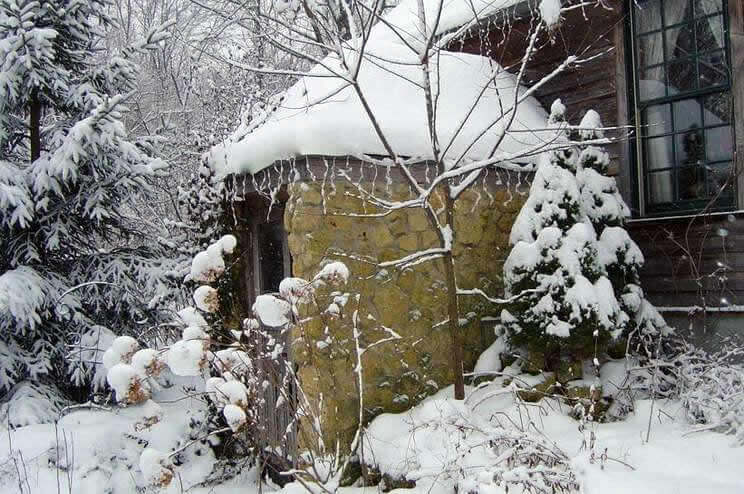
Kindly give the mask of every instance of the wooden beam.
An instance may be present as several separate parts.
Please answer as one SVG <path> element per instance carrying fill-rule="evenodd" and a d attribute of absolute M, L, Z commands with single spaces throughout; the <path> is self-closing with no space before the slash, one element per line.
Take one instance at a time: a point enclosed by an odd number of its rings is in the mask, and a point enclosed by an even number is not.
<path fill-rule="evenodd" d="M 744 0 L 728 0 L 729 14 L 730 43 L 731 53 L 731 68 L 734 122 L 735 152 L 734 150 L 735 170 L 737 174 L 737 195 L 739 208 L 744 207 Z"/>
<path fill-rule="evenodd" d="M 614 27 L 613 40 L 615 51 L 615 80 L 617 115 L 616 126 L 621 127 L 629 125 L 630 120 L 629 116 L 628 99 L 629 92 L 627 76 L 627 54 L 625 48 L 625 22 L 620 22 Z M 618 175 L 617 180 L 621 194 L 626 203 L 633 206 L 631 171 L 631 152 L 629 140 L 623 136 L 627 133 L 620 131 L 621 140 L 618 144 L 619 166 L 617 171 Z M 623 12 L 621 4 L 614 7 L 619 9 L 622 17 Z"/>

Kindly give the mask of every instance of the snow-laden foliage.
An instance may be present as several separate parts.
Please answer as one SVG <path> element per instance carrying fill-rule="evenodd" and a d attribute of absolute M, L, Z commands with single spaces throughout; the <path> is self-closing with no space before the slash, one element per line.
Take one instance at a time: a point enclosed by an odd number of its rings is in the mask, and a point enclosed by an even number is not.
<path fill-rule="evenodd" d="M 647 301 L 640 285 L 640 271 L 644 263 L 643 254 L 624 228 L 626 218 L 630 216 L 630 212 L 619 192 L 615 178 L 608 176 L 610 160 L 607 152 L 599 146 L 589 145 L 581 148 L 576 174 L 582 205 L 597 234 L 599 262 L 611 283 L 614 296 L 620 305 L 619 329 L 627 336 L 632 336 L 633 349 L 651 355 L 660 336 L 669 334 L 671 330 L 654 306 Z M 591 109 L 586 113 L 579 126 L 579 135 L 584 140 L 603 138 L 602 125 L 599 115 Z"/>
<path fill-rule="evenodd" d="M 169 375 L 194 378 L 202 382 L 203 388 L 194 390 L 209 399 L 213 426 L 208 434 L 225 435 L 246 445 L 240 454 L 253 455 L 266 434 L 266 413 L 279 413 L 279 408 L 291 406 L 287 390 L 296 385 L 293 367 L 282 356 L 286 351 L 284 334 L 296 318 L 299 304 L 317 304 L 316 291 L 319 287 L 337 287 L 346 283 L 350 275 L 348 268 L 341 262 L 326 263 L 311 281 L 291 277 L 283 281 L 278 295 L 259 295 L 252 309 L 254 318 L 245 319 L 240 328 L 225 331 L 216 315 L 222 308 L 219 290 L 210 285 L 219 285 L 225 271 L 226 259 L 236 246 L 236 238 L 227 234 L 194 256 L 190 277 L 205 284 L 196 288 L 194 297 L 199 308 L 188 307 L 179 311 L 174 325 L 181 328 L 180 338 L 168 344 L 144 349 L 137 340 L 128 336 L 116 337 L 103 355 L 103 362 L 107 370 L 107 382 L 115 393 L 116 401 L 124 406 L 145 406 L 150 403 Z M 150 448 L 143 452 L 139 464 L 149 485 L 167 486 L 174 476 L 174 467 L 166 453 Z M 332 291 L 331 304 L 344 304 L 348 297 Z"/>
<path fill-rule="evenodd" d="M 630 399 L 653 396 L 680 400 L 688 422 L 695 425 L 698 430 L 712 430 L 733 436 L 733 445 L 744 446 L 744 367 L 742 363 L 744 348 L 734 342 L 724 342 L 721 349 L 714 352 L 708 352 L 677 338 L 673 338 L 655 357 L 650 359 L 643 366 L 636 363 L 626 381 L 621 387 L 627 391 Z"/>
<path fill-rule="evenodd" d="M 629 212 L 618 191 L 615 179 L 606 175 L 610 159 L 603 148 L 590 144 L 574 146 L 545 154 L 539 164 L 528 197 L 513 226 L 510 239 L 513 248 L 504 266 L 507 297 L 514 297 L 513 302 L 501 313 L 501 321 L 516 344 L 527 344 L 553 359 L 545 365 L 556 365 L 560 358 L 587 358 L 621 335 L 643 335 L 645 341 L 669 331 L 662 318 L 646 300 L 640 287 L 638 273 L 644 260 L 641 252 L 622 227 Z M 578 137 L 585 142 L 602 138 L 601 122 L 597 113 L 589 110 L 578 128 Z M 563 125 L 564 106 L 557 100 L 551 108 L 550 124 L 557 127 Z"/>
<path fill-rule="evenodd" d="M 153 178 L 164 173 L 165 163 L 149 154 L 147 142 L 130 140 L 123 122 L 128 98 L 135 86 L 137 72 L 130 56 L 156 48 L 166 33 L 156 29 L 145 40 L 102 62 L 96 57 L 109 21 L 106 2 L 98 0 L 84 2 L 11 0 L 0 4 L 0 247 L 4 254 L 0 263 L 0 340 L 13 356 L 1 362 L 0 394 L 25 378 L 37 383 L 43 376 L 69 390 L 70 385 L 101 387 L 102 378 L 96 363 L 98 334 L 131 332 L 139 324 L 158 322 L 158 308 L 182 277 L 177 259 L 166 255 L 167 249 L 153 242 L 144 243 L 143 223 L 132 206 L 134 197 L 147 196 Z M 65 344 L 78 345 L 67 365 L 62 362 Z"/>
<path fill-rule="evenodd" d="M 676 378 L 679 395 L 686 409 L 690 421 L 697 424 L 703 424 L 707 428 L 733 435 L 735 445 L 744 446 L 744 367 L 739 363 L 732 363 L 731 358 L 743 355 L 742 348 L 709 356 L 697 349 L 692 349 L 676 359 L 677 367 Z"/>
<path fill-rule="evenodd" d="M 576 178 L 576 169 L 581 166 L 580 151 L 573 146 L 543 155 L 534 178 L 528 198 L 514 223 L 510 239 L 514 246 L 504 265 L 506 292 L 507 297 L 520 295 L 515 302 L 502 312 L 502 322 L 516 344 L 528 344 L 547 352 L 556 352 L 573 357 L 585 357 L 591 354 L 595 341 L 605 342 L 619 335 L 622 324 L 619 304 L 613 295 L 610 282 L 598 256 L 600 248 L 595 230 L 582 203 L 580 186 Z M 554 104 L 551 120 L 558 121 L 560 116 L 554 114 L 563 107 Z"/>
<path fill-rule="evenodd" d="M 69 404 L 69 400 L 62 396 L 55 387 L 46 384 L 27 381 L 22 381 L 13 386 L 0 403 L 0 423 L 11 428 L 16 428 L 30 425 L 55 422 L 59 417 L 60 411 Z"/>

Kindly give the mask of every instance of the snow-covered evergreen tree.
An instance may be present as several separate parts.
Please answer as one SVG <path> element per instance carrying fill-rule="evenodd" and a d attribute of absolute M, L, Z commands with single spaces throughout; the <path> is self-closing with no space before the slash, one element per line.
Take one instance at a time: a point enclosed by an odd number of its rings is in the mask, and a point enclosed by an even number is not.
<path fill-rule="evenodd" d="M 641 287 L 639 274 L 644 262 L 643 254 L 624 228 L 626 218 L 630 215 L 629 209 L 620 195 L 615 178 L 607 175 L 610 162 L 607 152 L 597 145 L 582 146 L 578 162 L 577 175 L 582 205 L 599 238 L 599 262 L 611 282 L 614 295 L 619 302 L 621 311 L 618 321 L 625 335 L 631 337 L 631 343 L 647 354 L 652 353 L 658 336 L 668 334 L 671 330 L 653 305 L 647 301 Z M 603 138 L 602 125 L 599 115 L 590 109 L 579 124 L 579 138 L 586 140 Z"/>
<path fill-rule="evenodd" d="M 592 221 L 593 216 L 587 214 L 576 172 L 581 166 L 584 153 L 574 145 L 546 154 L 539 163 L 529 195 L 513 226 L 510 239 L 513 248 L 504 266 L 506 297 L 520 295 L 510 307 L 502 311 L 501 320 L 515 344 L 528 346 L 545 355 L 546 362 L 535 362 L 554 370 L 562 358 L 574 360 L 591 356 L 596 344 L 603 345 L 622 332 L 622 314 L 604 265 L 599 260 L 600 245 Z M 558 127 L 562 125 L 565 108 L 558 100 L 551 108 L 550 123 Z"/>
<path fill-rule="evenodd" d="M 166 169 L 165 163 L 148 155 L 146 143 L 130 141 L 122 121 L 126 101 L 134 87 L 136 69 L 130 59 L 133 52 L 154 48 L 166 35 L 160 30 L 153 31 L 147 40 L 106 61 L 97 60 L 96 53 L 101 48 L 104 30 L 111 24 L 103 0 L 10 0 L 0 3 L 0 247 L 4 254 L 0 260 L 0 395 L 20 381 L 69 383 L 69 371 L 74 385 L 97 384 L 95 363 L 82 363 L 83 352 L 95 361 L 99 353 L 89 345 L 105 349 L 114 332 L 130 331 L 137 325 L 154 324 L 148 316 L 171 281 L 178 279 L 160 246 L 143 237 L 143 218 L 131 207 L 132 197 L 148 193 L 150 178 Z M 82 342 L 78 362 L 70 369 L 61 363 L 67 343 Z"/>

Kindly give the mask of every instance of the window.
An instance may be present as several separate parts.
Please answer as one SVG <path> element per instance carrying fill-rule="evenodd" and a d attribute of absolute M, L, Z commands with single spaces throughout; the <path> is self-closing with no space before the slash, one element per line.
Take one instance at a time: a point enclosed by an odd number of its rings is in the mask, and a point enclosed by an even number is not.
<path fill-rule="evenodd" d="M 285 265 L 288 257 L 286 242 L 286 234 L 281 219 L 257 224 L 256 229 L 257 252 L 258 259 L 256 272 L 258 285 L 257 290 L 258 294 L 269 293 L 278 293 L 279 285 L 285 276 L 289 276 L 288 269 Z"/>
<path fill-rule="evenodd" d="M 273 202 L 263 194 L 254 193 L 246 193 L 241 201 L 234 201 L 232 207 L 236 224 L 233 230 L 238 239 L 238 256 L 241 274 L 236 281 L 239 290 L 243 295 L 240 300 L 241 310 L 248 315 L 257 296 L 266 293 L 277 293 L 282 279 L 291 275 L 291 258 L 288 246 L 287 232 L 284 228 L 283 220 L 287 195 L 285 189 L 280 189 Z"/>
<path fill-rule="evenodd" d="M 734 185 L 723 187 L 731 179 L 733 167 L 733 107 L 729 66 L 727 0 L 633 0 L 631 4 L 636 120 L 638 124 L 637 156 L 643 215 L 693 211 L 701 209 L 714 200 L 713 209 L 728 209 L 735 205 Z"/>

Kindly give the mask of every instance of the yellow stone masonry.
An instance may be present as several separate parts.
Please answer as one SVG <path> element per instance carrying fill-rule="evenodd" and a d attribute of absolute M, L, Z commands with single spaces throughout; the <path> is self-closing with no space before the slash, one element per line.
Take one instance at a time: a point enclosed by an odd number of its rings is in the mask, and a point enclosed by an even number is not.
<path fill-rule="evenodd" d="M 336 184 L 334 190 L 317 183 L 291 185 L 284 217 L 295 277 L 312 278 L 324 261 L 341 260 L 350 268 L 352 277 L 345 291 L 361 296 L 358 304 L 351 298 L 339 318 L 316 318 L 310 323 L 294 329 L 292 352 L 303 388 L 316 407 L 323 403 L 321 414 L 326 444 L 334 444 L 337 436 L 344 445 L 350 441 L 358 423 L 358 393 L 353 371 L 356 362 L 352 334 L 352 314 L 357 308 L 364 346 L 389 336 L 380 326 L 387 326 L 403 337 L 399 340 L 378 345 L 363 355 L 365 422 L 382 412 L 400 412 L 451 383 L 449 336 L 446 326 L 446 302 L 442 265 L 437 259 L 402 271 L 378 269 L 375 263 L 397 259 L 420 249 L 437 247 L 437 235 L 431 228 L 423 210 L 409 209 L 375 217 L 356 216 L 383 213 L 361 199 L 355 187 Z M 455 248 L 458 282 L 461 288 L 479 287 L 494 296 L 503 294 L 502 267 L 508 253 L 508 238 L 511 226 L 525 198 L 502 186 L 493 185 L 486 194 L 483 188 L 465 191 L 456 203 Z M 496 311 L 480 298 L 461 297 L 460 303 L 465 345 L 464 359 L 466 370 L 472 369 L 478 356 L 493 340 L 492 325 L 481 322 L 481 316 L 493 316 Z M 392 184 L 388 190 L 376 190 L 390 198 L 408 197 L 408 187 Z M 300 434 L 300 441 L 306 444 L 312 440 L 306 427 Z"/>

